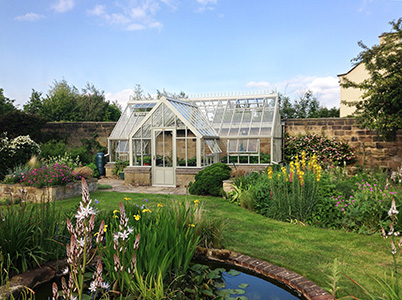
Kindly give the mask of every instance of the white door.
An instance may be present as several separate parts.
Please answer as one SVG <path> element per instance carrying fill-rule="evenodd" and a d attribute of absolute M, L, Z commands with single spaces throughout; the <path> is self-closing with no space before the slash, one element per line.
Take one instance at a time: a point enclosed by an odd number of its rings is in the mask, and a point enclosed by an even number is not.
<path fill-rule="evenodd" d="M 176 154 L 176 150 L 174 146 L 175 136 L 175 131 L 167 129 L 154 129 L 152 143 L 153 141 L 152 154 L 152 184 L 155 186 L 175 186 L 176 182 L 175 174 Z"/>

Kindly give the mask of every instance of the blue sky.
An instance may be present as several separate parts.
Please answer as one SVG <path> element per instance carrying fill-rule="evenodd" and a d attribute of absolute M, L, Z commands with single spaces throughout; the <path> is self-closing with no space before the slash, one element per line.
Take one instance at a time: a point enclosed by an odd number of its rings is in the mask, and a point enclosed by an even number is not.
<path fill-rule="evenodd" d="M 337 75 L 348 71 L 352 66 L 350 61 L 361 51 L 357 44 L 360 39 L 369 46 L 378 44 L 378 35 L 391 30 L 388 22 L 402 17 L 402 0 L 284 0 L 280 1 L 258 0 L 37 0 L 0 0 L 0 88 L 4 88 L 4 94 L 21 106 L 29 99 L 32 89 L 40 91 L 45 95 L 54 81 L 64 80 L 80 89 L 88 82 L 104 92 L 109 100 L 117 100 L 124 105 L 136 84 L 140 84 L 145 92 L 155 93 L 156 89 L 177 93 L 183 91 L 190 95 L 207 93 L 248 92 L 260 90 L 276 90 L 293 98 L 310 88 L 324 106 L 339 106 L 339 89 Z"/>

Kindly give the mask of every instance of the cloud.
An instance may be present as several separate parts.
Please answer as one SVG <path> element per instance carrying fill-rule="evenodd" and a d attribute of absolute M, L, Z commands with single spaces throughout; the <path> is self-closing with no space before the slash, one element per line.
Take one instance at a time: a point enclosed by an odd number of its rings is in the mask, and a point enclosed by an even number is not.
<path fill-rule="evenodd" d="M 246 84 L 245 87 L 249 88 L 260 89 L 272 89 L 272 87 L 270 83 L 265 81 L 255 82 L 253 81 Z"/>
<path fill-rule="evenodd" d="M 163 28 L 163 24 L 155 18 L 161 9 L 161 4 L 174 9 L 176 8 L 176 0 L 141 0 L 135 1 L 125 0 L 112 7 L 107 7 L 104 5 L 96 5 L 91 9 L 87 11 L 87 15 L 98 17 L 104 20 L 108 24 L 115 25 L 119 25 L 127 31 L 150 29 L 159 29 Z"/>
<path fill-rule="evenodd" d="M 24 15 L 18 16 L 14 18 L 17 21 L 24 21 L 33 22 L 39 20 L 46 17 L 46 16 L 38 14 L 30 12 L 31 13 L 27 13 Z"/>
<path fill-rule="evenodd" d="M 133 95 L 133 90 L 131 89 L 126 89 L 120 92 L 112 93 L 109 92 L 105 94 L 106 101 L 107 100 L 108 100 L 112 102 L 116 100 L 121 105 L 123 110 L 124 110 L 131 95 Z"/>
<path fill-rule="evenodd" d="M 271 84 L 265 81 L 254 82 L 256 81 L 248 82 L 245 86 L 246 88 L 250 88 L 270 91 L 275 90 L 285 95 L 290 97 L 291 100 L 297 99 L 299 94 L 303 93 L 308 90 L 312 91 L 314 96 L 319 100 L 322 106 L 331 108 L 335 106 L 339 108 L 340 100 L 340 90 L 338 80 L 337 78 L 330 76 L 327 77 L 305 76 L 300 75 L 288 80 Z"/>
<path fill-rule="evenodd" d="M 207 10 L 214 10 L 215 7 L 213 6 L 217 4 L 218 0 L 196 0 L 196 1 L 199 5 L 197 12 L 199 12 L 201 13 Z"/>
<path fill-rule="evenodd" d="M 73 0 L 58 0 L 51 8 L 55 11 L 61 13 L 63 13 L 72 10 L 75 5 L 75 1 Z"/>

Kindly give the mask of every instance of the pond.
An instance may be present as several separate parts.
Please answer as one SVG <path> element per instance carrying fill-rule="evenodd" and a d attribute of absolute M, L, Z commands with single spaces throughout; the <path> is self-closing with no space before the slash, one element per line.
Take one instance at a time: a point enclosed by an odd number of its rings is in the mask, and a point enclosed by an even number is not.
<path fill-rule="evenodd" d="M 217 285 L 220 290 L 226 293 L 230 293 L 230 297 L 225 296 L 225 300 L 237 299 L 242 300 L 288 300 L 305 299 L 301 294 L 296 291 L 291 289 L 282 283 L 272 279 L 268 279 L 254 272 L 223 263 L 220 263 L 208 261 L 202 261 L 202 263 L 207 265 L 212 269 L 217 269 L 221 268 L 225 270 L 222 274 L 222 286 Z"/>
<path fill-rule="evenodd" d="M 225 300 L 290 300 L 305 299 L 301 294 L 278 281 L 272 279 L 268 279 L 252 271 L 237 267 L 228 264 L 203 260 L 198 260 L 193 262 L 196 263 L 206 265 L 213 270 L 219 270 L 220 278 L 216 278 L 215 285 L 223 296 L 225 292 Z M 53 281 L 46 283 L 35 289 L 35 300 L 47 300 L 52 298 L 51 291 L 51 286 Z M 210 299 L 208 296 L 206 299 Z"/>

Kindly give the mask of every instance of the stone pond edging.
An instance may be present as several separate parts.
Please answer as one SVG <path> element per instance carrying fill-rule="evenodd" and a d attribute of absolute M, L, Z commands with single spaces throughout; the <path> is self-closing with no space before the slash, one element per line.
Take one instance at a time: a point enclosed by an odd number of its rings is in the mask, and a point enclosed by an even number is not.
<path fill-rule="evenodd" d="M 197 250 L 197 254 L 205 257 L 210 260 L 222 262 L 256 272 L 264 277 L 276 280 L 297 291 L 307 299 L 310 300 L 333 300 L 332 296 L 326 291 L 313 282 L 297 273 L 290 271 L 282 267 L 277 266 L 262 260 L 238 253 L 223 249 L 204 249 Z"/>

